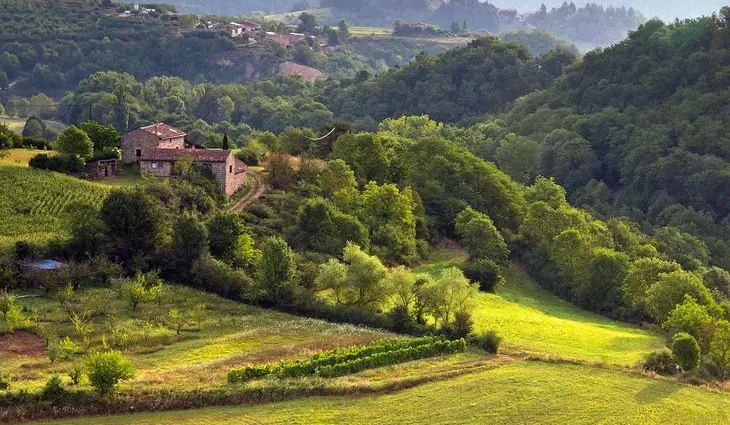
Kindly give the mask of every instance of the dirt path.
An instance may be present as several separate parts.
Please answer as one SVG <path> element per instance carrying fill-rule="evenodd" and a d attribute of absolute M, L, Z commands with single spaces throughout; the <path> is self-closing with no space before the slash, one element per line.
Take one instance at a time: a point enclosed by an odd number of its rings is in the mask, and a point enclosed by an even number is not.
<path fill-rule="evenodd" d="M 251 180 L 256 190 L 251 191 L 234 205 L 232 209 L 236 211 L 242 211 L 251 203 L 262 196 L 266 190 L 266 186 L 263 181 L 259 173 L 251 172 L 250 173 Z"/>

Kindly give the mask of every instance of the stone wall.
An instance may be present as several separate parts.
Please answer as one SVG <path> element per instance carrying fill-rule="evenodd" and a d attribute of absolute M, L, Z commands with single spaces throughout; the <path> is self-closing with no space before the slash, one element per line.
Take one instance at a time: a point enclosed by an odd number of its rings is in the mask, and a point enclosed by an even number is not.
<path fill-rule="evenodd" d="M 225 163 L 212 163 L 211 167 L 213 174 L 219 183 L 220 190 L 227 196 L 231 196 L 246 183 L 246 172 L 236 174 L 236 170 L 235 157 L 230 154 Z"/>
<path fill-rule="evenodd" d="M 161 140 L 156 136 L 141 129 L 139 129 L 127 134 L 122 137 L 122 159 L 124 164 L 134 163 L 139 161 L 137 154 L 137 150 L 158 148 L 179 149 L 184 149 L 184 136 L 174 138 Z"/>
<path fill-rule="evenodd" d="M 172 163 L 165 161 L 140 161 L 140 171 L 141 175 L 145 176 L 164 177 L 170 177 L 172 173 Z M 153 163 L 157 164 L 157 168 L 153 168 Z"/>

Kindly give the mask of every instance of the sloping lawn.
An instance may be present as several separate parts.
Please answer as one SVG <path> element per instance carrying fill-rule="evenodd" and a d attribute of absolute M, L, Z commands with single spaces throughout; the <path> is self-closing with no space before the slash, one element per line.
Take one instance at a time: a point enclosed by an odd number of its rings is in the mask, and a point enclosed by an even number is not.
<path fill-rule="evenodd" d="M 494 294 L 480 292 L 474 314 L 475 327 L 478 331 L 495 330 L 503 337 L 503 348 L 509 353 L 521 353 L 586 361 L 597 361 L 611 364 L 633 366 L 647 353 L 663 346 L 663 338 L 652 333 L 581 309 L 564 301 L 538 286 L 520 267 L 513 265 L 505 271 L 506 284 Z M 432 261 L 415 270 L 437 275 L 447 268 L 457 266 L 467 259 L 463 252 L 453 251 L 437 251 Z"/>
<path fill-rule="evenodd" d="M 426 384 L 396 393 L 366 397 L 315 397 L 249 407 L 226 407 L 111 417 L 74 419 L 66 421 L 46 422 L 61 425 L 92 425 L 100 423 L 112 425 L 204 424 L 208 425 L 247 424 L 483 424 L 669 424 L 698 424 L 706 425 L 730 423 L 730 395 L 680 384 L 660 378 L 654 379 L 614 370 L 585 366 L 519 361 L 492 369 L 443 381 Z"/>

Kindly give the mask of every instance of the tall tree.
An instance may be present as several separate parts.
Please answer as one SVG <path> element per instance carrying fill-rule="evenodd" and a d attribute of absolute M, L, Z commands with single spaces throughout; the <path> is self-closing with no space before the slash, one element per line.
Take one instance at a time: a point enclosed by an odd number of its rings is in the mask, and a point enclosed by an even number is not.
<path fill-rule="evenodd" d="M 272 237 L 263 242 L 262 249 L 262 256 L 258 268 L 257 278 L 258 290 L 258 299 L 268 303 L 284 303 L 288 302 L 294 283 L 294 279 L 296 271 L 296 264 L 293 251 L 282 238 Z"/>
<path fill-rule="evenodd" d="M 93 155 L 94 145 L 90 138 L 84 131 L 73 125 L 71 125 L 62 133 L 58 136 L 57 145 L 58 151 L 65 154 L 75 155 L 83 159 L 89 159 Z"/>

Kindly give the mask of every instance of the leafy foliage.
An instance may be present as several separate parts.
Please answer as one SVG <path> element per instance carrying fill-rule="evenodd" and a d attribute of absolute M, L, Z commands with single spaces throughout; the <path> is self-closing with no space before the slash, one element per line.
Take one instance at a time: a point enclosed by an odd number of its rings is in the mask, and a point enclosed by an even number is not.
<path fill-rule="evenodd" d="M 106 352 L 98 352 L 88 355 L 84 360 L 84 362 L 90 382 L 100 393 L 105 394 L 113 392 L 119 382 L 133 378 L 136 374 L 133 364 L 128 360 L 118 351 L 108 351 Z"/>

